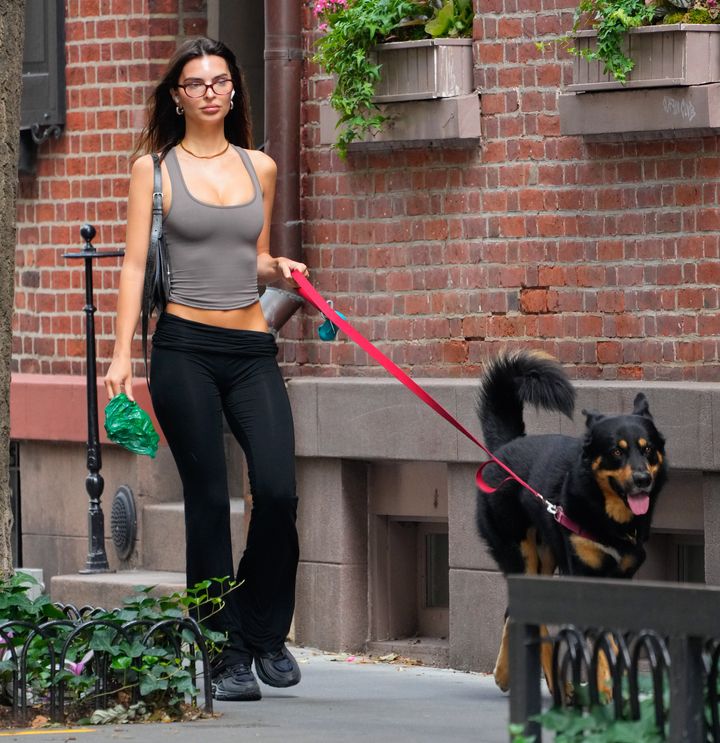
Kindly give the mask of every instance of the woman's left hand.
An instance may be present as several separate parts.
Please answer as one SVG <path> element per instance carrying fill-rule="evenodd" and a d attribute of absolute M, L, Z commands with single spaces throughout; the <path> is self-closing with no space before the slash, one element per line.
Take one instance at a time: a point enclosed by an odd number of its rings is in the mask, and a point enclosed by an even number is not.
<path fill-rule="evenodd" d="M 306 278 L 310 275 L 307 266 L 303 263 L 284 257 L 277 257 L 277 268 L 286 282 L 295 288 L 298 285 L 292 277 L 292 272 L 296 270 L 303 274 Z"/>

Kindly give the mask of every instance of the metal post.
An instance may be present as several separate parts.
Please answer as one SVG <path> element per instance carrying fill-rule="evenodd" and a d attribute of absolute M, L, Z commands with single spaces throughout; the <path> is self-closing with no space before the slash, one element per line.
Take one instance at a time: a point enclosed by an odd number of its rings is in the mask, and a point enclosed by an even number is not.
<path fill-rule="evenodd" d="M 97 251 L 91 242 L 97 232 L 91 224 L 84 224 L 79 231 L 85 242 L 82 252 L 62 254 L 65 259 L 83 259 L 85 263 L 85 285 L 86 303 L 84 309 L 86 316 L 86 370 L 88 431 L 87 448 L 87 462 L 88 474 L 84 483 L 89 497 L 88 526 L 88 554 L 85 567 L 79 573 L 98 573 L 110 571 L 105 547 L 104 518 L 100 502 L 105 482 L 100 474 L 102 463 L 99 436 L 97 397 L 96 354 L 94 316 L 96 309 L 93 303 L 93 259 L 123 256 L 124 250 L 108 251 Z"/>
<path fill-rule="evenodd" d="M 539 626 L 510 618 L 508 627 L 509 635 L 510 687 L 510 723 L 525 725 L 525 735 L 534 736 L 536 743 L 542 743 L 542 730 L 539 723 L 528 718 L 541 713 L 541 681 L 540 677 L 541 659 Z"/>
<path fill-rule="evenodd" d="M 704 708 L 704 690 L 703 641 L 701 637 L 671 637 L 669 642 L 671 658 L 670 679 L 670 721 L 669 740 L 673 743 L 690 743 L 706 740 Z"/>

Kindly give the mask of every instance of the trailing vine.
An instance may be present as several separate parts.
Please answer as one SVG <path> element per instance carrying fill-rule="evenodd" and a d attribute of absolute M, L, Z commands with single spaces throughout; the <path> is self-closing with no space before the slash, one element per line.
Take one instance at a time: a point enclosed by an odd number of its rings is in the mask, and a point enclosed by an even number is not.
<path fill-rule="evenodd" d="M 656 9 L 654 4 L 648 4 L 643 0 L 581 0 L 575 11 L 574 31 L 579 30 L 585 18 L 589 17 L 591 25 L 597 32 L 597 46 L 595 50 L 583 50 L 569 49 L 574 53 L 578 53 L 588 60 L 599 60 L 603 62 L 605 73 L 611 75 L 619 82 L 626 83 L 628 75 L 634 67 L 634 61 L 628 56 L 623 48 L 627 33 L 630 29 L 650 24 L 655 16 Z"/>
<path fill-rule="evenodd" d="M 472 0 L 313 0 L 313 12 L 321 21 L 319 29 L 323 34 L 317 41 L 314 59 L 328 73 L 335 77 L 335 84 L 329 102 L 339 115 L 336 146 L 341 157 L 346 157 L 348 145 L 380 130 L 389 117 L 383 114 L 372 100 L 382 67 L 373 60 L 372 49 L 381 42 L 470 36 L 472 32 L 473 12 Z"/>

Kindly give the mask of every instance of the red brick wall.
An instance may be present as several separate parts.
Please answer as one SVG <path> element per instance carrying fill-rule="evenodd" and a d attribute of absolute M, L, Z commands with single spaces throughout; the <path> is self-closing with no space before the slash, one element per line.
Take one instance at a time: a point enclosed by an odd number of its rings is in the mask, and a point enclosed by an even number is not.
<path fill-rule="evenodd" d="M 206 32 L 204 0 L 66 0 L 66 47 L 67 123 L 62 137 L 40 146 L 37 176 L 21 176 L 18 210 L 18 236 L 15 327 L 12 370 L 26 373 L 83 374 L 85 352 L 84 263 L 63 259 L 62 253 L 83 247 L 78 227 L 88 221 L 98 229 L 94 244 L 99 249 L 123 247 L 125 209 L 131 152 L 144 120 L 144 106 L 150 87 L 176 46 L 178 37 Z M 115 293 L 119 276 L 119 258 L 97 261 L 94 275 L 98 355 L 101 370 L 112 351 Z M 138 360 L 137 374 L 144 374 Z"/>
<path fill-rule="evenodd" d="M 345 163 L 319 141 L 318 104 L 330 91 L 330 81 L 309 61 L 303 91 L 302 199 L 305 255 L 317 286 L 368 336 L 416 376 L 476 376 L 484 359 L 502 346 L 542 347 L 560 357 L 574 376 L 587 378 L 720 380 L 719 248 L 718 183 L 720 160 L 719 137 L 603 144 L 560 136 L 556 100 L 561 83 L 570 79 L 570 63 L 555 44 L 539 50 L 536 44 L 570 28 L 572 0 L 481 0 L 475 27 L 476 77 L 482 96 L 483 141 L 475 147 L 403 149 L 353 153 Z M 61 139 L 42 145 L 37 177 L 21 181 L 14 370 L 32 373 L 84 373 L 83 270 L 60 255 L 81 245 L 78 228 L 86 220 L 97 226 L 96 248 L 122 247 L 129 152 L 142 123 L 145 95 L 180 36 L 205 30 L 203 0 L 67 0 L 68 124 Z M 316 339 L 317 315 L 311 311 L 297 315 L 284 330 L 281 354 L 287 374 L 352 375 L 383 373 L 351 342 L 324 343 Z M 112 349 L 112 324 L 119 260 L 100 262 L 95 274 L 99 360 L 101 374 Z M 306 13 L 306 48 L 311 48 L 313 21 Z M 138 343 L 136 374 L 143 374 Z"/>
<path fill-rule="evenodd" d="M 540 347 L 558 356 L 575 376 L 584 378 L 720 380 L 719 346 L 720 137 L 600 144 L 560 135 L 556 94 L 571 75 L 571 62 L 555 43 L 539 49 L 535 42 L 551 40 L 572 27 L 572 0 L 481 0 L 475 25 L 476 81 L 482 95 L 482 144 L 464 149 L 425 148 L 352 153 L 344 163 L 319 142 L 318 104 L 329 93 L 329 82 L 314 65 L 309 65 L 304 104 L 303 203 L 305 254 L 317 286 L 396 361 L 422 376 L 475 376 L 483 360 L 502 347 Z M 316 317 L 295 320 L 291 333 L 304 341 L 285 343 L 284 358 L 301 362 L 293 374 L 381 374 L 349 340 L 331 344 L 314 340 Z M 313 21 L 307 14 L 307 44 L 311 45 Z"/>

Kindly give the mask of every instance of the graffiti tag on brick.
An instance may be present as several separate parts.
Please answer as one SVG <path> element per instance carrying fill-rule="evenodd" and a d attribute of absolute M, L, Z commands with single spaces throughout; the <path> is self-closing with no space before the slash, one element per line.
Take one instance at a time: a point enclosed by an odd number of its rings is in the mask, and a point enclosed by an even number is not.
<path fill-rule="evenodd" d="M 669 96 L 665 96 L 663 99 L 663 107 L 665 112 L 674 116 L 679 116 L 690 123 L 696 117 L 696 110 L 694 106 L 691 102 L 679 100 Z"/>

